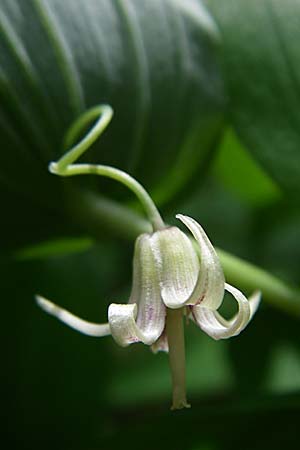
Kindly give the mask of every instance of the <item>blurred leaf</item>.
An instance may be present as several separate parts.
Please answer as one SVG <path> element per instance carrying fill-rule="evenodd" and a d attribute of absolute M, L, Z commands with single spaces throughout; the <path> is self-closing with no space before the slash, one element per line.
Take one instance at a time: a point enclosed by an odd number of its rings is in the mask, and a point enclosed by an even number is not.
<path fill-rule="evenodd" d="M 294 446 L 298 438 L 298 417 L 300 410 L 300 396 L 299 394 L 292 396 L 263 396 L 255 397 L 250 395 L 242 399 L 233 395 L 222 398 L 204 398 L 196 404 L 188 411 L 184 410 L 173 414 L 161 408 L 155 407 L 149 410 L 137 409 L 116 411 L 111 426 L 111 430 L 104 442 L 111 447 L 115 448 L 130 443 L 131 449 L 139 449 L 142 441 L 144 449 L 160 448 L 162 441 L 166 449 L 180 448 L 191 449 L 198 448 L 206 445 L 216 449 L 229 450 L 241 448 L 245 450 L 264 450 L 268 449 L 281 450 L 283 441 L 290 449 Z"/>
<path fill-rule="evenodd" d="M 66 254 L 82 252 L 87 250 L 92 246 L 93 242 L 91 238 L 79 237 L 81 238 L 61 238 L 56 240 L 46 241 L 36 245 L 28 247 L 22 248 L 14 253 L 13 256 L 16 260 L 23 261 L 23 260 L 44 259 L 50 256 L 66 255 Z"/>
<path fill-rule="evenodd" d="M 32 205 L 43 215 L 45 208 L 53 213 L 43 229 L 45 236 L 54 225 L 57 218 L 65 208 L 61 180 L 47 173 L 48 162 L 61 156 L 63 136 L 72 122 L 86 109 L 100 103 L 109 103 L 115 110 L 114 118 L 108 129 L 87 156 L 87 160 L 120 167 L 137 177 L 162 202 L 168 201 L 207 165 L 208 158 L 222 127 L 223 91 L 215 56 L 218 34 L 214 23 L 200 2 L 182 0 L 152 1 L 129 0 L 125 1 L 47 0 L 2 0 L 0 10 L 0 131 L 2 151 L 0 158 L 0 190 L 20 195 L 25 204 Z M 81 182 L 99 190 L 113 192 L 114 187 L 91 177 L 85 177 Z M 14 219 L 9 207 L 2 216 L 8 231 Z M 66 234 L 65 220 L 60 219 L 61 234 Z M 19 227 L 25 222 L 19 217 Z"/>
<path fill-rule="evenodd" d="M 300 285 L 300 273 L 299 269 L 300 263 L 300 250 L 299 246 L 300 236 L 300 214 L 298 208 L 290 205 L 288 201 L 279 201 L 274 204 L 260 210 L 257 215 L 252 232 L 256 245 L 257 262 L 268 270 L 280 277 L 292 283 Z"/>
<path fill-rule="evenodd" d="M 269 311 L 262 303 L 253 320 L 244 332 L 239 335 L 237 339 L 233 339 L 229 340 L 229 354 L 235 377 L 235 386 L 238 391 L 245 395 L 250 392 L 254 395 L 259 392 L 263 392 L 266 387 L 267 383 L 266 379 L 269 374 L 269 368 L 272 351 L 277 342 L 277 338 L 272 329 L 272 319 L 269 315 Z"/>
<path fill-rule="evenodd" d="M 0 231 L 0 240 L 1 252 L 19 248 L 34 243 L 49 239 L 53 239 L 63 235 L 78 235 L 79 231 L 72 220 L 59 211 L 53 209 L 46 199 L 38 205 L 31 199 L 26 198 L 20 193 L 11 192 L 5 189 L 0 189 L 0 201 L 2 210 Z M 56 191 L 52 191 L 53 195 L 57 194 L 58 198 L 62 199 L 61 194 Z M 38 191 L 39 186 L 35 187 Z"/>
<path fill-rule="evenodd" d="M 230 356 L 236 379 L 236 388 L 245 395 L 250 392 L 254 395 L 264 392 L 285 394 L 286 393 L 295 393 L 300 391 L 300 337 L 298 330 L 299 324 L 299 319 L 290 317 L 275 310 L 271 310 L 263 301 L 252 322 L 242 334 L 236 339 L 229 340 L 229 346 Z"/>
<path fill-rule="evenodd" d="M 229 129 L 226 133 L 220 146 L 217 157 L 215 160 L 215 172 L 219 179 L 223 182 L 226 187 L 232 191 L 239 197 L 248 203 L 259 206 L 270 203 L 280 198 L 281 194 L 277 186 L 265 172 L 261 168 L 242 145 L 234 131 Z"/>
<path fill-rule="evenodd" d="M 224 76 L 230 99 L 230 108 L 233 124 L 241 141 L 257 160 L 283 189 L 289 192 L 295 199 L 299 199 L 300 187 L 300 123 L 299 100 L 300 66 L 299 43 L 300 35 L 300 4 L 298 0 L 253 0 L 249 1 L 239 0 L 228 0 L 224 3 L 217 0 L 206 0 L 220 28 L 223 40 L 222 55 Z"/>
<path fill-rule="evenodd" d="M 253 243 L 251 239 L 252 226 L 252 222 L 254 210 L 253 206 L 243 201 L 230 190 L 226 189 L 216 177 L 211 177 L 206 180 L 205 185 L 196 191 L 181 204 L 177 205 L 176 210 L 195 218 L 203 226 L 214 245 L 220 247 L 244 258 L 250 257 L 253 251 Z M 167 219 L 167 222 L 178 225 L 174 219 L 174 211 Z"/>
<path fill-rule="evenodd" d="M 299 391 L 300 389 L 300 356 L 299 351 L 286 344 L 275 347 L 273 350 L 272 358 L 269 367 L 269 372 L 268 387 L 271 391 L 276 392 L 285 393 Z"/>

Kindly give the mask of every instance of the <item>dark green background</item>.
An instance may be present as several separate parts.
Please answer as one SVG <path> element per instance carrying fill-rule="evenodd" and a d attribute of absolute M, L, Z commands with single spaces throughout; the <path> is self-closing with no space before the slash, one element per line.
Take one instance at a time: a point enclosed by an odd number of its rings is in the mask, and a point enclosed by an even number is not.
<path fill-rule="evenodd" d="M 186 329 L 188 397 L 193 409 L 169 412 L 171 393 L 167 355 L 154 355 L 141 343 L 122 350 L 111 338 L 95 339 L 79 335 L 39 310 L 33 300 L 37 292 L 93 322 L 105 320 L 109 302 L 126 302 L 130 288 L 133 244 L 103 227 L 96 240 L 67 210 L 61 180 L 47 174 L 47 162 L 61 154 L 61 142 L 68 126 L 84 109 L 107 100 L 117 111 L 109 130 L 85 158 L 126 168 L 153 192 L 167 222 L 174 223 L 175 212 L 189 214 L 201 223 L 215 245 L 257 264 L 296 286 L 300 284 L 300 221 L 299 202 L 300 140 L 298 122 L 299 1 L 206 1 L 210 14 L 199 1 L 69 0 L 2 0 L 0 4 L 0 103 L 1 265 L 0 288 L 2 304 L 3 356 L 1 368 L 3 441 L 20 449 L 46 448 L 92 450 L 107 448 L 168 448 L 194 450 L 296 448 L 300 413 L 300 321 L 265 302 L 242 335 L 231 340 L 215 342 L 191 324 Z M 77 188 L 92 190 L 125 203 L 132 199 L 114 184 L 83 179 L 76 183 Z M 45 250 L 31 246 L 50 239 Z M 227 298 L 224 312 L 231 307 Z"/>

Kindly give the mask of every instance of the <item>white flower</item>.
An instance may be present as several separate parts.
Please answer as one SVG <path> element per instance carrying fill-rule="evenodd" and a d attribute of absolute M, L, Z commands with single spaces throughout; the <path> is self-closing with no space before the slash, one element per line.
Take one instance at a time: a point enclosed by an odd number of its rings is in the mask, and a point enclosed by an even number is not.
<path fill-rule="evenodd" d="M 147 345 L 151 345 L 153 351 L 168 351 L 168 347 L 172 345 L 171 365 L 173 380 L 173 409 L 188 406 L 185 398 L 184 377 L 184 345 L 180 335 L 180 327 L 175 331 L 174 323 L 178 323 L 178 319 L 172 311 L 179 310 L 187 315 L 206 333 L 216 340 L 223 339 L 238 335 L 250 321 L 260 302 L 260 293 L 256 292 L 249 300 L 238 290 L 225 282 L 223 271 L 217 254 L 201 226 L 192 218 L 180 214 L 175 216 L 184 223 L 191 232 L 198 247 L 177 227 L 167 227 L 149 234 L 142 234 L 136 240 L 133 264 L 133 282 L 131 294 L 127 304 L 112 303 L 108 308 L 108 324 L 92 324 L 76 317 L 67 311 L 55 305 L 42 297 L 37 296 L 37 302 L 43 309 L 79 331 L 89 335 L 98 336 L 112 335 L 116 342 L 122 346 L 126 346 L 135 342 L 142 342 Z M 230 320 L 224 319 L 217 311 L 223 300 L 225 291 L 229 292 L 238 303 L 238 313 Z M 178 315 L 182 323 L 182 316 Z M 170 318 L 168 327 L 168 314 Z"/>

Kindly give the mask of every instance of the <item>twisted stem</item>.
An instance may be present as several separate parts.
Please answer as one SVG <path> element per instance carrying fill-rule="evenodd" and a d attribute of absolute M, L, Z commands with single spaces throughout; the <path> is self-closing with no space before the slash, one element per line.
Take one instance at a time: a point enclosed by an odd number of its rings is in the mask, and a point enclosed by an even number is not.
<path fill-rule="evenodd" d="M 142 205 L 154 230 L 163 229 L 165 225 L 153 201 L 147 192 L 140 183 L 124 171 L 106 165 L 84 164 L 73 164 L 82 154 L 88 150 L 91 146 L 103 132 L 109 123 L 113 115 L 113 109 L 108 105 L 99 105 L 87 111 L 74 122 L 68 131 L 65 138 L 64 145 L 67 148 L 75 142 L 83 128 L 93 120 L 97 119 L 95 124 L 82 140 L 81 140 L 69 150 L 56 162 L 49 163 L 49 169 L 51 173 L 65 177 L 78 175 L 89 174 L 98 175 L 113 179 L 124 185 L 134 193 Z"/>

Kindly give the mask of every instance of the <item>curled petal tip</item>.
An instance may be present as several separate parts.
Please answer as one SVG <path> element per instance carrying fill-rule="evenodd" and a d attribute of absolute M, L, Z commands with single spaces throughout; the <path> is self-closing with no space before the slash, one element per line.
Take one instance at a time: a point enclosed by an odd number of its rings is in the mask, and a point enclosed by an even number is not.
<path fill-rule="evenodd" d="M 103 112 L 105 112 L 107 114 L 111 117 L 113 116 L 114 112 L 113 108 L 108 104 L 103 104 L 102 107 Z"/>
<path fill-rule="evenodd" d="M 238 335 L 248 324 L 256 311 L 260 301 L 260 293 L 258 292 L 252 295 L 248 301 L 240 291 L 227 283 L 225 285 L 225 289 L 232 294 L 232 295 L 237 302 L 239 308 L 237 314 L 232 319 L 228 320 L 224 319 L 217 311 L 212 311 L 207 308 L 199 306 L 194 306 L 192 310 L 194 320 L 203 331 L 216 340 L 229 338 Z"/>
<path fill-rule="evenodd" d="M 151 322 L 151 326 L 139 326 L 136 320 L 137 314 L 137 304 L 110 304 L 108 311 L 108 319 L 112 336 L 118 344 L 124 347 L 136 342 L 142 342 L 147 345 L 152 345 L 159 337 L 162 334 L 165 320 L 164 315 L 157 315 L 154 321 Z"/>
<path fill-rule="evenodd" d="M 192 218 L 181 214 L 177 214 L 176 217 L 189 229 L 198 245 L 199 250 L 200 266 L 198 278 L 196 285 L 187 304 L 200 304 L 212 310 L 216 310 L 221 304 L 223 299 L 225 279 L 219 258 L 213 246 L 205 232 L 199 223 Z"/>
<path fill-rule="evenodd" d="M 49 172 L 53 174 L 57 174 L 58 172 L 58 167 L 56 162 L 50 162 L 48 166 L 48 168 Z"/>
<path fill-rule="evenodd" d="M 36 302 L 41 309 L 50 314 L 54 314 L 59 308 L 54 303 L 39 295 L 36 295 L 35 298 Z"/>
<path fill-rule="evenodd" d="M 262 292 L 260 291 L 255 291 L 249 298 L 250 314 L 250 320 L 256 312 L 261 302 L 262 298 Z"/>

